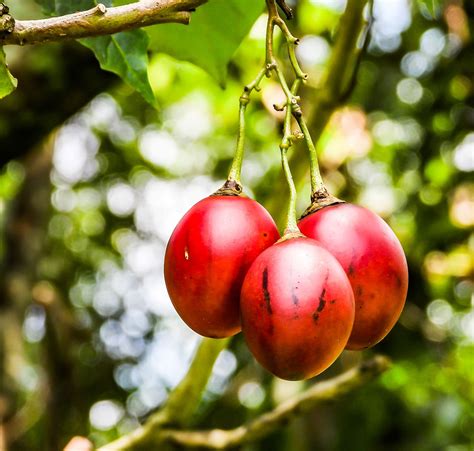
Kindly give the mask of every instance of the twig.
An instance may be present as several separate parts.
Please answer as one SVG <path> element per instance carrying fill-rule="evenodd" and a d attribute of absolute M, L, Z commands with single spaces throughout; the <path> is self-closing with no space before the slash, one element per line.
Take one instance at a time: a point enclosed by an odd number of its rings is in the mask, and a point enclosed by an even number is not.
<path fill-rule="evenodd" d="M 300 84 L 304 83 L 308 77 L 301 68 L 296 57 L 295 48 L 299 43 L 299 39 L 293 36 L 285 22 L 281 19 L 277 9 L 277 3 L 281 6 L 277 0 L 266 0 L 269 17 L 268 18 L 266 44 L 266 61 L 267 67 L 275 72 L 281 87 L 287 100 L 287 108 L 291 108 L 291 112 L 296 119 L 307 144 L 310 159 L 311 188 L 313 193 L 322 190 L 326 191 L 319 167 L 316 151 L 309 131 L 306 125 L 301 107 L 298 103 L 300 99 L 297 95 Z M 274 57 L 273 46 L 273 31 L 275 26 L 278 26 L 286 38 L 290 63 L 294 72 L 297 82 L 294 86 L 294 90 L 290 90 L 283 73 Z M 291 176 L 289 179 L 290 172 L 286 152 L 282 152 L 282 160 L 285 173 L 290 186 L 291 197 L 295 197 L 295 199 L 290 199 L 290 205 L 295 203 L 296 195 L 296 189 Z M 285 123 L 291 119 L 287 113 Z M 298 230 L 295 222 L 294 229 Z M 285 142 L 285 136 L 283 142 L 287 150 Z"/>
<path fill-rule="evenodd" d="M 300 78 L 296 78 L 291 89 L 291 93 L 292 97 L 287 98 L 286 110 L 283 128 L 283 136 L 280 144 L 281 158 L 283 171 L 288 184 L 289 194 L 286 223 L 283 236 L 292 235 L 300 235 L 300 233 L 297 225 L 296 212 L 296 204 L 297 192 L 289 165 L 287 155 L 288 151 L 292 146 L 294 141 L 299 138 L 299 135 L 292 133 L 291 126 L 291 121 L 294 107 L 298 106 L 296 102 L 296 94 L 302 81 Z"/>
<path fill-rule="evenodd" d="M 35 20 L 19 20 L 15 21 L 8 15 L 2 15 L 0 22 L 0 45 L 14 45 L 41 44 L 47 42 L 58 41 L 113 34 L 119 32 L 157 24 L 173 22 L 187 24 L 190 19 L 190 13 L 197 7 L 207 2 L 207 0 L 141 0 L 141 1 L 115 7 L 106 8 L 102 3 L 89 10 L 51 18 Z"/>
<path fill-rule="evenodd" d="M 204 338 L 199 346 L 189 370 L 184 378 L 172 393 L 164 407 L 149 418 L 145 424 L 132 432 L 100 448 L 99 451 L 108 451 L 127 450 L 136 447 L 142 449 L 144 445 L 160 440 L 159 433 L 162 426 L 171 424 L 183 426 L 188 424 L 193 414 L 197 408 L 203 392 L 208 382 L 215 361 L 220 353 L 229 344 L 229 339 L 218 340 Z"/>
<path fill-rule="evenodd" d="M 223 449 L 242 445 L 262 438 L 297 417 L 310 411 L 316 406 L 327 401 L 331 401 L 359 387 L 372 380 L 389 368 L 390 362 L 385 356 L 376 356 L 370 359 L 338 376 L 328 380 L 317 383 L 302 393 L 282 403 L 273 410 L 260 416 L 245 424 L 234 429 L 226 430 L 218 429 L 198 431 L 188 431 L 165 429 L 155 431 L 154 438 L 157 442 L 169 442 L 187 447 L 201 447 L 211 449 Z M 113 451 L 139 449 L 129 445 L 122 447 L 114 447 L 108 446 L 100 450 L 115 450 Z"/>
<path fill-rule="evenodd" d="M 285 0 L 276 0 L 278 5 L 282 10 L 285 14 L 286 18 L 289 20 L 293 18 L 293 12 L 291 8 L 287 5 Z"/>
<path fill-rule="evenodd" d="M 312 107 L 309 111 L 307 123 L 307 128 L 311 131 L 314 145 L 316 145 L 333 112 L 349 95 L 357 69 L 363 47 L 360 39 L 361 35 L 365 37 L 368 24 L 364 17 L 363 12 L 369 0 L 348 0 L 346 9 L 341 18 L 332 53 L 326 71 L 326 75 L 315 91 Z M 266 206 L 269 210 L 279 221 L 283 221 L 285 215 L 281 211 L 280 199 L 284 195 L 285 185 L 276 185 L 272 198 L 267 201 Z M 294 151 L 290 157 L 290 162 L 294 179 L 297 184 L 307 175 L 307 161 L 300 157 L 300 152 Z M 315 187 L 313 179 L 311 188 Z"/>
<path fill-rule="evenodd" d="M 235 189 L 242 191 L 242 187 L 240 178 L 244 151 L 245 127 L 245 114 L 247 106 L 250 101 L 250 95 L 253 90 L 260 91 L 260 84 L 264 76 L 267 75 L 268 71 L 264 66 L 253 81 L 245 86 L 242 94 L 239 100 L 239 130 L 235 154 L 232 163 L 230 171 L 226 182 L 219 192 L 225 193 L 229 185 Z"/>

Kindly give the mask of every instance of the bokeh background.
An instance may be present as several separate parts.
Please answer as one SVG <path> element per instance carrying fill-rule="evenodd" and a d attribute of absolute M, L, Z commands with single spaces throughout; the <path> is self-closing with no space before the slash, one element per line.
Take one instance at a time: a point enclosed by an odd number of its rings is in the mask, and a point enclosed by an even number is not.
<path fill-rule="evenodd" d="M 135 92 L 112 75 L 101 71 L 92 55 L 77 44 L 50 45 L 36 48 L 7 48 L 11 71 L 19 80 L 19 89 L 0 103 L 0 256 L 1 260 L 0 333 L 0 412 L 13 450 L 60 450 L 73 435 L 84 435 L 100 445 L 130 431 L 166 400 L 169 392 L 183 378 L 200 338 L 178 318 L 168 298 L 162 274 L 165 245 L 176 223 L 189 207 L 221 186 L 230 163 L 236 141 L 238 100 L 243 86 L 252 80 L 261 66 L 264 53 L 265 16 L 260 17 L 230 63 L 226 90 L 199 68 L 162 54 L 152 55 L 149 77 L 160 107 L 153 109 Z M 473 306 L 474 194 L 474 3 L 470 0 L 374 0 L 374 21 L 350 98 L 336 109 L 317 144 L 325 180 L 333 194 L 374 210 L 390 224 L 403 244 L 410 267 L 410 285 L 407 303 L 401 319 L 389 336 L 366 355 L 383 352 L 395 362 L 380 379 L 329 405 L 322 406 L 246 450 L 298 451 L 323 450 L 427 450 L 472 451 L 474 447 L 474 318 Z M 269 409 L 313 382 L 285 382 L 272 377 L 256 364 L 238 335 L 219 357 L 193 425 L 197 427 L 233 427 Z M 278 145 L 282 117 L 271 108 L 283 96 L 274 80 L 268 80 L 248 108 L 246 154 L 242 177 L 247 191 L 269 209 L 281 226 L 286 186 L 281 174 Z M 303 107 L 311 114 L 312 101 L 327 64 L 345 0 L 298 0 L 291 28 L 302 39 L 297 53 L 310 80 L 303 94 Z M 298 207 L 301 213 L 310 201 L 304 149 L 297 147 L 298 156 L 293 159 L 299 192 Z M 359 362 L 363 355 L 349 352 L 317 380 L 326 379 Z M 15 17 L 40 17 L 40 11 L 31 0 L 11 3 Z"/>

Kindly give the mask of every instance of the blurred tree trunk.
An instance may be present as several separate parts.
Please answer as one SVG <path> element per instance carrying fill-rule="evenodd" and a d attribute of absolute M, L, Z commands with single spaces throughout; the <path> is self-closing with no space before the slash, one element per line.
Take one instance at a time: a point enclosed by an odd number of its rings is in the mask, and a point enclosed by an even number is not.
<path fill-rule="evenodd" d="M 57 288 L 42 279 L 39 269 L 41 260 L 48 252 L 49 247 L 47 231 L 51 210 L 51 188 L 50 175 L 52 167 L 53 139 L 49 139 L 39 149 L 35 149 L 24 159 L 25 177 L 21 190 L 9 206 L 4 239 L 6 248 L 0 282 L 0 388 L 0 401 L 2 405 L 5 439 L 4 451 L 9 442 L 14 442 L 40 419 L 44 421 L 42 430 L 44 449 L 52 450 L 60 449 L 65 426 L 70 428 L 70 419 L 76 414 L 80 390 L 76 390 L 73 376 L 74 360 L 71 354 L 72 346 L 71 333 L 72 317 Z M 25 355 L 22 330 L 26 311 L 33 305 L 45 312 L 45 335 L 35 355 Z M 21 372 L 21 368 L 32 364 L 40 364 L 44 369 L 44 375 L 40 375 L 33 399 L 22 400 L 17 397 L 24 389 L 19 390 L 18 381 L 14 378 Z"/>
<path fill-rule="evenodd" d="M 32 303 L 32 289 L 37 280 L 37 265 L 45 250 L 46 233 L 50 210 L 52 154 L 52 142 L 41 143 L 58 126 L 111 84 L 114 78 L 111 74 L 101 71 L 92 53 L 77 44 L 53 45 L 32 49 L 19 48 L 11 68 L 19 80 L 21 88 L 0 103 L 0 165 L 20 158 L 25 170 L 24 183 L 19 193 L 8 207 L 5 223 L 5 250 L 0 279 L 0 422 L 21 429 L 26 423 L 17 417 L 21 402 L 18 398 L 13 366 L 26 360 L 23 349 L 22 326 L 26 309 Z M 64 398 L 69 396 L 71 377 L 70 363 L 60 343 L 60 332 L 47 313 L 46 332 L 43 357 L 47 371 L 47 382 L 41 397 L 46 403 L 48 423 L 46 430 L 47 450 L 59 449 L 59 426 L 65 419 L 59 407 L 64 405 Z M 9 441 L 21 434 L 18 430 L 10 431 L 6 426 L 2 431 L 2 451 Z"/>
<path fill-rule="evenodd" d="M 1 395 L 6 403 L 6 409 L 5 419 L 10 418 L 19 407 L 19 401 L 15 395 L 17 382 L 14 378 L 17 373 L 17 366 L 23 364 L 26 359 L 23 350 L 22 326 L 25 310 L 31 302 L 31 290 L 37 274 L 37 264 L 44 249 L 47 222 L 49 217 L 51 186 L 49 179 L 51 168 L 52 145 L 46 145 L 34 150 L 24 161 L 25 180 L 20 192 L 8 207 L 4 240 L 5 248 L 0 283 L 0 375 L 2 391 Z M 8 430 L 5 437 L 8 443 Z"/>

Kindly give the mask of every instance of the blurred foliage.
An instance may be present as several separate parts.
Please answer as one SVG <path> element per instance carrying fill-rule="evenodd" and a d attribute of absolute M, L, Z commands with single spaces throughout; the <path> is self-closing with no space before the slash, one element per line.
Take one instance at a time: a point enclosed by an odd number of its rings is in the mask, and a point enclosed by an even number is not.
<path fill-rule="evenodd" d="M 63 445 L 75 434 L 87 435 L 99 445 L 131 430 L 165 399 L 184 374 L 199 338 L 177 318 L 166 294 L 162 272 L 163 249 L 175 224 L 191 205 L 220 186 L 231 161 L 236 136 L 238 101 L 243 85 L 253 79 L 263 61 L 265 22 L 259 18 L 231 62 L 225 91 L 201 69 L 160 54 L 151 59 L 149 77 L 159 108 L 155 110 L 127 85 L 117 83 L 67 120 L 42 147 L 52 147 L 51 204 L 41 206 L 48 213 L 47 236 L 35 267 L 26 307 L 18 306 L 22 335 L 13 334 L 5 351 L 11 364 L 5 366 L 10 418 L 24 406 L 37 420 L 27 427 L 11 422 L 21 432 L 11 446 L 13 450 L 53 449 Z M 374 351 L 388 354 L 394 361 L 393 368 L 378 381 L 295 422 L 259 443 L 244 447 L 249 450 L 432 450 L 469 451 L 474 445 L 474 314 L 473 310 L 474 140 L 474 5 L 468 1 L 374 1 L 374 19 L 367 53 L 362 58 L 353 94 L 347 104 L 336 111 L 317 145 L 326 182 L 335 195 L 371 208 L 387 220 L 404 245 L 410 268 L 410 286 L 406 308 L 396 328 Z M 276 380 L 255 364 L 239 335 L 219 357 L 194 425 L 202 428 L 235 426 L 303 389 L 306 384 Z M 272 183 L 282 183 L 278 149 L 281 115 L 271 107 L 283 95 L 270 79 L 248 109 L 248 129 L 243 178 L 248 194 L 256 193 L 263 205 L 272 197 Z M 299 0 L 295 6 L 294 34 L 303 37 L 297 53 L 311 80 L 302 100 L 308 106 L 324 70 L 345 2 L 341 0 Z M 1 243 L 2 256 L 14 245 L 6 232 L 21 191 L 28 185 L 28 161 L 11 161 L 0 172 L 0 218 L 5 241 Z M 360 360 L 360 354 L 348 352 L 318 380 L 333 375 Z M 300 180 L 299 210 L 303 211 L 309 201 L 309 177 Z M 58 418 L 62 420 L 56 426 L 56 442 L 49 437 L 48 417 Z M 47 400 L 31 407 L 31 400 L 45 395 Z M 44 109 L 56 107 L 53 99 Z"/>
<path fill-rule="evenodd" d="M 17 81 L 11 74 L 8 70 L 5 60 L 5 54 L 2 48 L 0 52 L 0 98 L 5 97 L 13 91 L 17 85 Z"/>
<path fill-rule="evenodd" d="M 191 62 L 201 67 L 214 77 L 221 85 L 225 86 L 227 71 L 227 65 L 243 39 L 248 33 L 254 22 L 262 12 L 264 7 L 263 2 L 256 2 L 252 0 L 215 0 L 212 2 L 204 5 L 196 10 L 189 25 L 185 28 L 178 24 L 165 24 L 148 28 L 148 34 L 150 38 L 150 48 L 155 51 L 167 53 L 178 59 Z"/>

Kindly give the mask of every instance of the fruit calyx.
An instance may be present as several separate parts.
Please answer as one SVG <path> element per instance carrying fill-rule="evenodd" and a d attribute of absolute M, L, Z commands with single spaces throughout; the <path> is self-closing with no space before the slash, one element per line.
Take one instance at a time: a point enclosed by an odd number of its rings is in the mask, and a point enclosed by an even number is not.
<path fill-rule="evenodd" d="M 211 195 L 214 196 L 235 196 L 246 197 L 243 193 L 243 188 L 241 184 L 235 180 L 229 179 L 228 179 L 221 188 L 219 188 L 216 192 Z"/>
<path fill-rule="evenodd" d="M 290 232 L 286 232 L 275 244 L 278 244 L 286 241 L 291 239 L 308 238 L 300 232 L 294 231 Z"/>
<path fill-rule="evenodd" d="M 309 207 L 305 210 L 300 219 L 301 219 L 326 207 L 338 204 L 346 203 L 345 201 L 338 198 L 330 194 L 324 186 L 318 190 L 311 195 L 311 203 Z"/>

